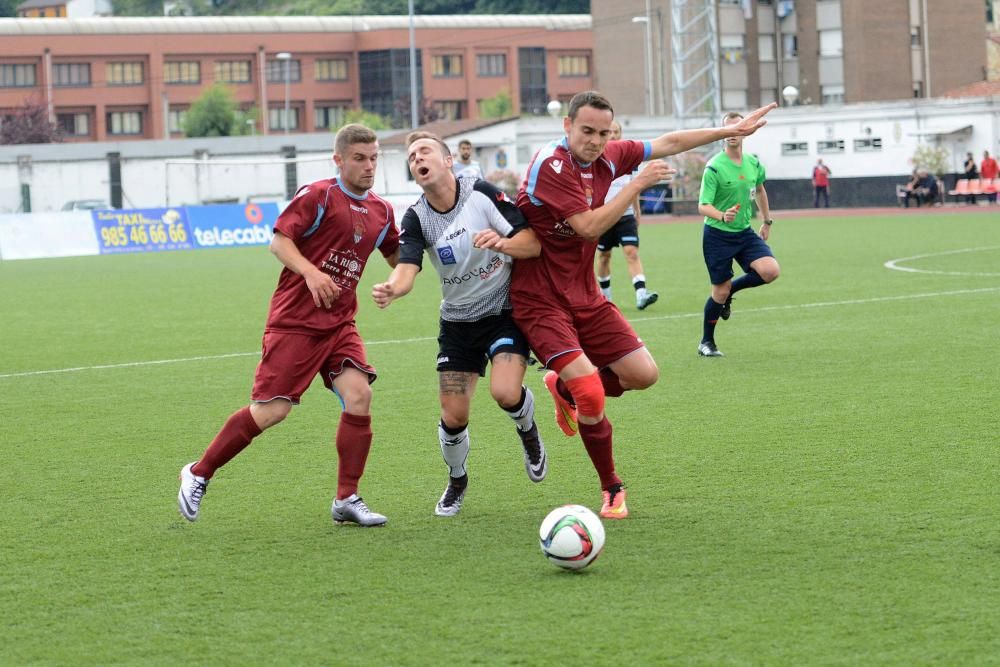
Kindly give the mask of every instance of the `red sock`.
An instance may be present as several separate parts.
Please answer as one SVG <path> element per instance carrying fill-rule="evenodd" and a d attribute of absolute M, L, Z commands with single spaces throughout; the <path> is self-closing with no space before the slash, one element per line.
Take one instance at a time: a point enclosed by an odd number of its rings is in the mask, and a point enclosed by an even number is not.
<path fill-rule="evenodd" d="M 358 415 L 342 412 L 336 436 L 336 447 L 339 459 L 337 499 L 344 499 L 357 492 L 359 481 L 364 471 L 372 440 L 371 415 Z"/>
<path fill-rule="evenodd" d="M 602 488 L 606 489 L 613 485 L 622 483 L 615 471 L 612 440 L 612 426 L 605 416 L 598 424 L 587 424 L 580 422 L 578 426 L 581 438 L 592 461 L 593 465 L 599 476 Z"/>
<path fill-rule="evenodd" d="M 246 406 L 231 415 L 209 446 L 201 458 L 191 469 L 193 474 L 208 479 L 214 475 L 215 471 L 223 466 L 242 451 L 261 431 L 251 415 L 250 408 Z"/>
<path fill-rule="evenodd" d="M 604 368 L 599 371 L 601 381 L 604 388 L 605 396 L 612 397 L 620 397 L 626 391 L 621 384 L 620 379 L 610 368 Z"/>

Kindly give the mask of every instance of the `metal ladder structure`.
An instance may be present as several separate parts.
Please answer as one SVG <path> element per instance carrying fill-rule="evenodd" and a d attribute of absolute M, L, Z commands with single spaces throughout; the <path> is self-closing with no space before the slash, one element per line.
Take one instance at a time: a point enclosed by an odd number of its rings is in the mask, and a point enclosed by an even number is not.
<path fill-rule="evenodd" d="M 716 9 L 716 0 L 671 0 L 672 99 L 674 116 L 679 130 L 688 127 L 703 127 L 716 124 L 721 111 L 721 92 L 719 66 L 719 45 Z"/>

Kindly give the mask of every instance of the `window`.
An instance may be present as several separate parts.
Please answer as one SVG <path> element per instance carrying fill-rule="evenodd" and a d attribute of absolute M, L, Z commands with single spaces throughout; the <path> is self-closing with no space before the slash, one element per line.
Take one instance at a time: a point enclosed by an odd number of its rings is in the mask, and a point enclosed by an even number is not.
<path fill-rule="evenodd" d="M 855 152 L 877 152 L 882 150 L 882 142 L 881 138 L 874 138 L 871 137 L 867 138 L 854 140 L 854 148 Z"/>
<path fill-rule="evenodd" d="M 90 64 L 86 63 L 61 63 L 53 65 L 53 85 L 59 87 L 89 86 L 91 82 L 90 71 Z"/>
<path fill-rule="evenodd" d="M 268 113 L 268 127 L 272 130 L 282 130 L 286 129 L 284 123 L 285 109 L 283 106 L 269 108 Z M 299 114 L 298 109 L 291 106 L 288 110 L 288 130 L 297 130 L 299 127 Z"/>
<path fill-rule="evenodd" d="M 461 55 L 434 55 L 432 65 L 432 75 L 435 77 L 457 77 L 462 75 L 463 71 Z"/>
<path fill-rule="evenodd" d="M 821 104 L 840 104 L 844 103 L 845 97 L 845 90 L 843 85 L 825 85 L 821 87 Z"/>
<path fill-rule="evenodd" d="M 170 84 L 199 84 L 201 81 L 200 62 L 196 61 L 184 61 L 182 62 L 169 62 L 165 63 L 165 83 Z"/>
<path fill-rule="evenodd" d="M 186 118 L 187 109 L 170 109 L 168 112 L 168 117 L 167 119 L 169 132 L 173 134 L 180 134 L 184 133 L 184 126 Z"/>
<path fill-rule="evenodd" d="M 919 48 L 922 44 L 922 35 L 921 26 L 911 26 L 911 47 L 915 47 Z"/>
<path fill-rule="evenodd" d="M 589 57 L 584 55 L 574 55 L 570 56 L 558 56 L 557 67 L 558 76 L 563 77 L 585 77 L 590 75 Z"/>
<path fill-rule="evenodd" d="M 775 40 L 773 34 L 763 34 L 758 36 L 758 56 L 760 62 L 775 62 Z"/>
<path fill-rule="evenodd" d="M 250 61 L 219 61 L 214 64 L 214 79 L 216 82 L 231 83 L 248 83 L 251 81 L 250 74 Z"/>
<path fill-rule="evenodd" d="M 722 108 L 728 110 L 733 109 L 737 110 L 746 109 L 748 105 L 747 91 L 744 89 L 730 89 L 722 91 Z"/>
<path fill-rule="evenodd" d="M 90 130 L 89 113 L 56 113 L 56 124 L 64 135 L 71 136 L 90 136 Z"/>
<path fill-rule="evenodd" d="M 266 79 L 268 83 L 284 83 L 287 66 L 288 80 L 291 82 L 297 82 L 301 81 L 301 61 L 296 59 L 283 60 L 277 59 L 267 61 L 266 70 Z"/>
<path fill-rule="evenodd" d="M 842 30 L 823 30 L 819 32 L 820 38 L 820 57 L 838 57 L 843 55 Z"/>
<path fill-rule="evenodd" d="M 34 64 L 6 64 L 0 66 L 0 87 L 30 87 L 36 85 L 36 70 Z"/>
<path fill-rule="evenodd" d="M 481 77 L 502 77 L 507 75 L 507 65 L 506 54 L 481 54 L 477 55 L 477 74 Z"/>
<path fill-rule="evenodd" d="M 722 34 L 719 38 L 719 42 L 720 52 L 723 59 L 730 64 L 734 64 L 742 61 L 744 56 L 745 43 L 743 34 Z"/>
<path fill-rule="evenodd" d="M 783 142 L 781 145 L 781 151 L 782 155 L 808 155 L 808 146 L 807 142 Z"/>
<path fill-rule="evenodd" d="M 790 59 L 797 58 L 798 54 L 797 35 L 793 34 L 782 34 L 783 46 L 783 55 L 785 59 Z"/>
<path fill-rule="evenodd" d="M 440 120 L 458 120 L 464 117 L 464 111 L 465 103 L 462 101 L 436 101 L 432 104 L 434 108 L 438 113 Z"/>
<path fill-rule="evenodd" d="M 340 127 L 344 124 L 344 117 L 348 109 L 348 103 L 317 103 L 315 107 L 314 122 L 315 129 L 332 129 Z"/>
<path fill-rule="evenodd" d="M 315 81 L 348 81 L 348 60 L 343 58 L 336 59 L 320 59 L 315 62 Z"/>
<path fill-rule="evenodd" d="M 107 124 L 108 134 L 113 135 L 138 135 L 142 133 L 142 113 L 137 111 L 129 112 L 111 112 L 107 114 Z"/>
<path fill-rule="evenodd" d="M 818 153 L 845 153 L 845 140 L 822 140 L 817 142 L 817 149 Z"/>
<path fill-rule="evenodd" d="M 140 62 L 116 62 L 114 63 L 108 63 L 106 67 L 106 80 L 108 85 L 139 85 L 143 83 L 143 64 Z"/>

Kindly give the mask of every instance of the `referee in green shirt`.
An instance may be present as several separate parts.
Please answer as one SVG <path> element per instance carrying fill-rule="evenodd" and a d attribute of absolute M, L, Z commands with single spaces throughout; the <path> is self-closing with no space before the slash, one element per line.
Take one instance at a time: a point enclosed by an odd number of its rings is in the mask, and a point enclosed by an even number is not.
<path fill-rule="evenodd" d="M 766 171 L 755 155 L 743 152 L 743 137 L 732 137 L 725 140 L 725 150 L 714 156 L 708 163 L 703 177 L 699 199 L 699 213 L 705 216 L 703 236 L 703 254 L 712 285 L 712 292 L 705 304 L 703 334 L 698 350 L 699 355 L 709 357 L 724 356 L 715 343 L 715 329 L 719 318 L 729 320 L 732 297 L 738 291 L 772 282 L 779 277 L 780 268 L 767 242 L 772 222 L 767 194 L 764 187 Z M 751 227 L 752 198 L 756 200 L 763 219 L 758 235 Z M 738 123 L 743 117 L 741 113 L 729 112 L 723 117 L 723 125 Z M 733 281 L 732 260 L 739 263 L 745 274 Z"/>

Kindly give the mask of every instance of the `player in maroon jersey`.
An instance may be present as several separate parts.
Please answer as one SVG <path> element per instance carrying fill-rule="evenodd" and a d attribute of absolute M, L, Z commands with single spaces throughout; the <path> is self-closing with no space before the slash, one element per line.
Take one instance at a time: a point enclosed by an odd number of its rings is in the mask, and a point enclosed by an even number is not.
<path fill-rule="evenodd" d="M 648 388 L 658 380 L 658 369 L 651 355 L 615 305 L 603 298 L 593 274 L 594 256 L 599 237 L 618 221 L 631 201 L 643 190 L 672 176 L 675 171 L 658 159 L 732 136 L 748 136 L 766 123 L 762 117 L 777 105 L 771 104 L 747 115 L 740 123 L 717 128 L 675 131 L 649 141 L 609 141 L 614 113 L 609 100 L 593 90 L 574 95 L 563 123 L 566 136 L 542 148 L 534 157 L 516 202 L 541 242 L 541 256 L 514 262 L 511 290 L 514 318 L 540 360 L 550 369 L 544 380 L 556 403 L 556 422 L 568 437 L 578 431 L 600 479 L 603 498 L 601 517 L 621 520 L 628 516 L 624 485 L 615 470 L 612 445 L 612 429 L 604 413 L 605 396 L 619 397 L 626 390 Z M 604 204 L 612 180 L 652 159 L 615 198 Z"/>
<path fill-rule="evenodd" d="M 190 521 L 196 520 L 204 493 L 213 474 L 246 447 L 258 434 L 284 420 L 318 373 L 343 406 L 335 441 L 339 461 L 337 490 L 331 510 L 334 522 L 373 526 L 386 524 L 386 516 L 372 512 L 357 492 L 372 440 L 370 409 L 372 383 L 376 378 L 375 369 L 368 364 L 364 345 L 353 320 L 357 309 L 356 287 L 369 257 L 377 248 L 392 268 L 397 264 L 399 242 L 392 207 L 369 190 L 373 185 L 379 148 L 375 133 L 356 123 L 342 128 L 335 137 L 334 159 L 341 175 L 301 187 L 275 224 L 271 250 L 284 266 L 272 299 L 264 331 L 261 360 L 257 368 L 250 405 L 233 413 L 199 460 L 182 468 L 178 504 L 182 515 Z"/>

